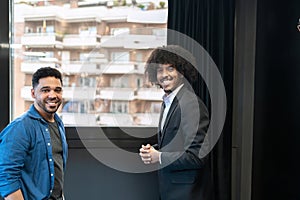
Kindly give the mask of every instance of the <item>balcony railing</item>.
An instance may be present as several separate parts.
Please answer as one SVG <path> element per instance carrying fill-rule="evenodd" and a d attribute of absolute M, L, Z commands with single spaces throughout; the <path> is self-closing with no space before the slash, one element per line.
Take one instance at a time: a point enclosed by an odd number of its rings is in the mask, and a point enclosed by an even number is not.
<path fill-rule="evenodd" d="M 61 47 L 62 45 L 62 36 L 54 33 L 27 33 L 23 35 L 21 39 L 21 44 L 23 45 L 35 47 Z"/>
<path fill-rule="evenodd" d="M 64 47 L 73 48 L 71 47 L 76 48 L 81 47 L 79 48 L 90 47 L 95 47 L 100 44 L 100 40 L 101 36 L 99 35 L 94 34 L 90 35 L 82 35 L 70 34 L 68 35 L 64 35 L 63 40 L 63 45 Z"/>
<path fill-rule="evenodd" d="M 32 61 L 23 61 L 21 64 L 21 72 L 28 73 L 28 74 L 32 74 L 37 70 L 42 67 L 53 67 L 53 68 L 58 64 L 55 62 L 48 62 Z"/>
<path fill-rule="evenodd" d="M 140 100 L 146 100 L 161 101 L 164 94 L 163 90 L 158 88 L 141 88 L 137 91 L 137 95 L 136 98 Z"/>
<path fill-rule="evenodd" d="M 141 113 L 131 114 L 109 113 L 100 113 L 96 114 L 82 113 L 70 113 L 62 112 L 64 113 L 59 113 L 63 121 L 66 126 L 100 126 L 121 127 L 144 126 L 151 127 L 155 127 L 158 125 L 159 117 L 159 113 Z"/>
<path fill-rule="evenodd" d="M 101 88 L 101 89 L 97 95 L 97 98 L 109 100 L 115 100 L 130 101 L 135 99 L 134 93 L 134 89 L 132 88 L 110 88 L 106 87 L 108 88 Z"/>
<path fill-rule="evenodd" d="M 110 48 L 114 47 L 133 49 L 148 49 L 157 48 L 155 47 L 166 45 L 166 36 L 148 35 L 144 35 L 124 34 L 125 35 L 121 34 L 120 35 L 112 36 L 102 36 L 100 46 L 106 48 Z"/>
<path fill-rule="evenodd" d="M 144 63 L 126 62 L 119 63 L 115 62 L 108 62 L 108 61 L 104 59 L 100 62 L 95 62 L 95 60 L 91 61 L 88 59 L 85 61 L 79 61 L 63 62 L 61 66 L 62 66 L 62 72 L 66 73 L 67 74 L 77 74 L 81 73 L 90 74 L 99 74 L 97 75 L 106 74 L 132 74 L 134 73 L 139 74 L 143 74 L 144 72 Z"/>
<path fill-rule="evenodd" d="M 69 62 L 63 62 L 61 66 L 62 70 L 63 73 L 70 74 L 78 74 L 82 73 L 89 74 L 100 74 L 101 72 L 101 65 L 96 63 L 83 61 L 73 61 Z"/>

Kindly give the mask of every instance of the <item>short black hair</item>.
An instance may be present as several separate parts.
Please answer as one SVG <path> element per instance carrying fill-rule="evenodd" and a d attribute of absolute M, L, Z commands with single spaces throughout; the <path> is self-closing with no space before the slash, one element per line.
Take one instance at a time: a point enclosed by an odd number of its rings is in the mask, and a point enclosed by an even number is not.
<path fill-rule="evenodd" d="M 159 64 L 170 64 L 180 73 L 184 76 L 186 80 L 190 83 L 194 82 L 197 79 L 198 75 L 196 67 L 196 60 L 194 56 L 188 51 L 180 46 L 176 45 L 166 45 L 168 46 L 158 47 L 152 51 L 146 63 L 145 75 L 152 84 L 158 84 L 157 77 L 157 71 Z"/>
<path fill-rule="evenodd" d="M 61 84 L 63 84 L 62 80 L 62 76 L 61 72 L 54 68 L 50 67 L 43 67 L 41 68 L 40 68 L 33 74 L 32 79 L 32 87 L 34 88 L 39 84 L 39 80 L 42 78 L 49 77 L 54 77 L 60 80 Z"/>

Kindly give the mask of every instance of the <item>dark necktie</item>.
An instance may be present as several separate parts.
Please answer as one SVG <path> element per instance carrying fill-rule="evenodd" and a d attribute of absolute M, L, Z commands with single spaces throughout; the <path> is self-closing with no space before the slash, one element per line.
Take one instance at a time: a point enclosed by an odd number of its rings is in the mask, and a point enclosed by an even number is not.
<path fill-rule="evenodd" d="M 165 107 L 165 103 L 163 101 L 162 104 L 160 114 L 159 125 L 158 130 L 159 136 L 159 140 L 161 140 L 162 136 L 162 129 L 161 124 L 164 112 Z"/>

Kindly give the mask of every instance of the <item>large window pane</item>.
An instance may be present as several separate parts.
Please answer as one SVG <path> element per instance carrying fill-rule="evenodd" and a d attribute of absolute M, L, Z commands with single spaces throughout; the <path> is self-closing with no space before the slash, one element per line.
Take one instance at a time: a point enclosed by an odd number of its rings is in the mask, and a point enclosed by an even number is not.
<path fill-rule="evenodd" d="M 74 126 L 78 125 L 91 126 L 103 125 L 108 126 L 156 126 L 158 121 L 159 107 L 163 91 L 155 87 L 151 88 L 144 86 L 144 63 L 152 49 L 166 44 L 167 8 L 161 8 L 158 1 L 149 2 L 137 1 L 137 4 L 132 5 L 132 1 L 100 1 L 96 4 L 89 1 L 77 0 L 66 0 L 20 1 L 14 0 L 13 27 L 13 41 L 15 45 L 12 64 L 13 78 L 12 83 L 13 95 L 12 118 L 16 118 L 30 107 L 33 102 L 30 94 L 32 74 L 39 68 L 49 66 L 59 69 L 63 73 L 64 91 L 63 96 L 64 102 L 58 112 L 66 125 Z"/>

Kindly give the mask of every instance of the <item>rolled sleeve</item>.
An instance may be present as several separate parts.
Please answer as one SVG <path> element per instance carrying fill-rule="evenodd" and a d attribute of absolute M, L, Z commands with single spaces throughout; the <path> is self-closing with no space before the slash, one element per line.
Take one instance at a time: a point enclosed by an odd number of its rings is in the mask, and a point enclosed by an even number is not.
<path fill-rule="evenodd" d="M 20 182 L 18 181 L 16 181 L 7 185 L 2 185 L 0 186 L 1 196 L 4 197 L 5 197 L 14 192 L 20 189 L 21 188 L 20 186 Z"/>
<path fill-rule="evenodd" d="M 0 193 L 2 196 L 6 196 L 17 190 L 21 188 L 20 178 L 21 176 L 21 170 L 24 165 L 24 159 L 27 153 L 28 143 L 28 139 L 24 136 L 25 132 L 21 125 L 16 124 L 13 128 L 9 126 L 1 133 L 0 142 Z"/>

